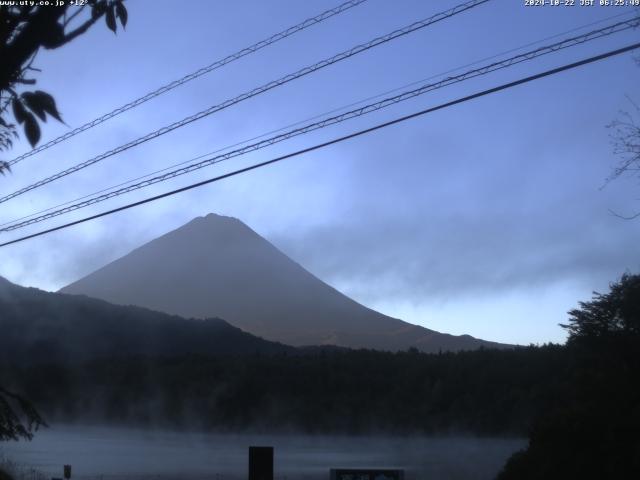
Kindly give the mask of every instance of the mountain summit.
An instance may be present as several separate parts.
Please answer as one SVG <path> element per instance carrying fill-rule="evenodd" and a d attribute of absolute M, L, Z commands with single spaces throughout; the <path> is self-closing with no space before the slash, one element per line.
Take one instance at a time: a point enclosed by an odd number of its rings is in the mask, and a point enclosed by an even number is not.
<path fill-rule="evenodd" d="M 467 335 L 457 336 L 440 333 L 387 316 L 361 305 L 315 277 L 243 223 L 234 218 L 210 214 L 198 218 L 134 250 L 128 254 L 62 289 L 63 293 L 87 295 L 118 304 L 140 306 L 188 318 L 221 318 L 254 335 L 296 346 L 309 345 L 330 345 L 387 350 L 402 350 L 412 347 L 427 351 L 474 349 L 481 346 L 498 347 L 502 345 L 473 338 Z"/>

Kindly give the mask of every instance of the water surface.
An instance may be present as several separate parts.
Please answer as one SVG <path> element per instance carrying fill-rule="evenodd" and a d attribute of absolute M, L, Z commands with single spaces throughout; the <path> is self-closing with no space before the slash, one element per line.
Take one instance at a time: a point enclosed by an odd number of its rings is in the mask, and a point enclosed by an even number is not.
<path fill-rule="evenodd" d="M 275 446 L 275 475 L 278 480 L 328 480 L 330 468 L 357 467 L 404 468 L 407 480 L 445 479 L 449 480 L 492 479 L 511 454 L 524 446 L 525 440 L 510 439 L 462 437 L 425 437 L 419 436 L 397 437 L 374 436 L 358 437 L 342 436 L 219 434 L 186 433 L 99 427 L 53 426 L 37 433 L 32 442 L 5 443 L 0 448 L 6 457 L 21 464 L 40 470 L 48 477 L 62 477 L 62 465 L 72 464 L 74 479 L 91 479 L 118 480 L 122 479 L 195 480 L 247 479 L 248 446 Z"/>

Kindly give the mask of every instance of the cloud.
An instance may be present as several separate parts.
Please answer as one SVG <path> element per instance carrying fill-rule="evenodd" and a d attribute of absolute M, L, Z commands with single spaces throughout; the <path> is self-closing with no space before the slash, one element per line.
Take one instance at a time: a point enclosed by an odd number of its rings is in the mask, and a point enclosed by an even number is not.
<path fill-rule="evenodd" d="M 571 280 L 584 284 L 598 285 L 603 277 L 612 280 L 626 269 L 640 267 L 640 262 L 633 237 L 606 238 L 598 234 L 598 227 L 584 229 L 570 222 L 562 226 L 543 219 L 537 222 L 497 215 L 491 222 L 462 216 L 450 219 L 431 215 L 418 224 L 405 219 L 383 218 L 364 224 L 344 225 L 340 228 L 326 227 L 315 228 L 298 235 L 276 238 L 275 243 L 312 271 L 330 283 L 347 283 L 359 286 L 360 293 L 368 292 L 369 297 L 429 298 L 434 299 L 480 294 L 493 294 L 502 290 L 520 289 Z"/>
<path fill-rule="evenodd" d="M 463 144 L 437 128 L 420 139 L 415 133 L 408 133 L 405 142 L 410 146 L 399 159 L 382 137 L 373 140 L 367 158 L 353 162 L 353 177 L 349 187 L 350 203 L 332 222 L 276 233 L 270 237 L 275 244 L 321 278 L 334 285 L 348 285 L 349 293 L 364 301 L 378 301 L 383 298 L 397 298 L 409 301 L 440 300 L 472 296 L 495 296 L 510 291 L 545 287 L 568 282 L 592 289 L 601 288 L 627 270 L 640 271 L 640 252 L 637 248 L 640 222 L 623 221 L 609 214 L 606 208 L 627 195 L 615 189 L 597 190 L 607 166 L 597 161 L 598 150 L 589 152 L 589 142 L 582 142 L 581 151 L 576 151 L 571 137 L 560 138 L 552 145 L 538 145 L 528 150 L 521 144 L 502 145 L 501 151 L 479 148 L 479 140 Z"/>

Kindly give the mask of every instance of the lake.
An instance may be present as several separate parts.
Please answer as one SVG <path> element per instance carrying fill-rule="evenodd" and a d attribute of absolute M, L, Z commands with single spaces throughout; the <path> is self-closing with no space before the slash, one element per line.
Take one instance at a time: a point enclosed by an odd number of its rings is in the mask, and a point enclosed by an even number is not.
<path fill-rule="evenodd" d="M 277 480 L 329 480 L 329 468 L 344 467 L 405 468 L 406 480 L 445 479 L 449 480 L 492 479 L 510 455 L 525 445 L 525 439 L 480 438 L 455 436 L 437 437 L 412 436 L 402 437 L 370 436 L 286 435 L 220 434 L 188 433 L 99 427 L 53 426 L 37 433 L 32 442 L 6 442 L 0 446 L 0 454 L 28 469 L 35 468 L 49 477 L 62 477 L 63 464 L 72 464 L 73 479 L 117 480 L 124 479 L 158 480 L 247 479 L 248 446 L 275 446 L 275 475 Z M 34 476 L 29 473 L 23 477 L 29 480 Z"/>

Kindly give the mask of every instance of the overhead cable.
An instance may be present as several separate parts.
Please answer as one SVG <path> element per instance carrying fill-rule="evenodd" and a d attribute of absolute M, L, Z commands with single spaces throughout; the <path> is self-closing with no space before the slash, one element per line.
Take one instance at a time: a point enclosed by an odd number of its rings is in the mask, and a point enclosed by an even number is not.
<path fill-rule="evenodd" d="M 323 119 L 289 131 L 231 151 L 205 159 L 112 191 L 25 220 L 3 225 L 0 232 L 8 232 L 53 218 L 158 183 L 258 150 L 295 137 L 377 111 L 390 106 L 447 86 L 510 67 L 542 56 L 630 29 L 640 25 L 640 16 L 621 22 L 549 45 L 471 70 L 459 75 L 448 77 L 437 82 L 425 84 L 419 87 L 365 106 Z"/>
<path fill-rule="evenodd" d="M 243 101 L 331 65 L 373 48 L 424 28 L 485 3 L 491 0 L 472 0 L 392 32 L 363 44 L 358 45 L 348 50 L 270 82 L 238 96 L 208 108 L 157 130 L 78 164 L 13 192 L 0 198 L 0 204 L 16 197 L 95 164 L 103 160 L 158 137 Z"/>
<path fill-rule="evenodd" d="M 99 117 L 69 131 L 60 136 L 33 149 L 15 158 L 8 162 L 10 166 L 71 138 L 78 134 L 103 123 L 110 119 L 115 117 L 144 103 L 204 75 L 286 38 L 361 4 L 368 0 L 350 0 L 336 7 L 309 18 L 300 23 L 225 57 L 169 83 L 145 95 L 115 109 Z"/>
<path fill-rule="evenodd" d="M 343 136 L 300 150 L 202 181 L 119 207 L 64 224 L 28 235 L 0 244 L 1 247 L 21 242 L 106 216 L 152 202 L 228 178 L 276 163 L 294 157 L 317 150 L 391 126 L 421 116 L 478 98 L 505 90 L 549 76 L 602 60 L 640 48 L 640 42 L 575 62 L 568 64 L 495 87 L 488 89 L 432 107 Z"/>

